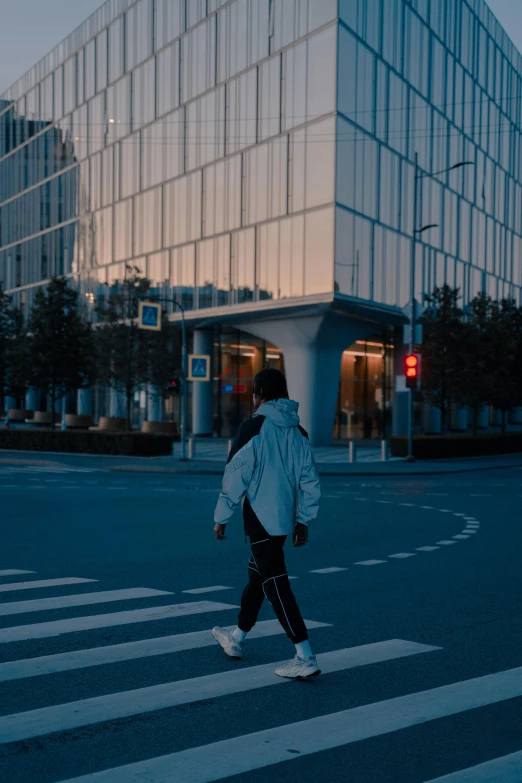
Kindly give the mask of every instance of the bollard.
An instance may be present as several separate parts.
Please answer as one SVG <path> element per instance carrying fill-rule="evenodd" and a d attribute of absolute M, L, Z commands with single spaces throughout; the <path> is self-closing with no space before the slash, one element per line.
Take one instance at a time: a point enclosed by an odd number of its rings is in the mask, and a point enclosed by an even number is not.
<path fill-rule="evenodd" d="M 349 454 L 348 459 L 350 463 L 355 463 L 356 461 L 356 445 L 354 441 L 350 441 L 349 444 Z"/>
<path fill-rule="evenodd" d="M 381 461 L 386 461 L 389 459 L 388 442 L 387 440 L 381 440 Z"/>
<path fill-rule="evenodd" d="M 196 458 L 196 439 L 192 435 L 188 440 L 188 460 L 192 460 Z"/>

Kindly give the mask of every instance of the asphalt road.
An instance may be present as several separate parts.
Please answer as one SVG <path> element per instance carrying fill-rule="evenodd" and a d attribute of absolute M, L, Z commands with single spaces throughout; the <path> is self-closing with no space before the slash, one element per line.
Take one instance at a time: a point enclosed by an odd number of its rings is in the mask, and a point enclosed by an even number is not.
<path fill-rule="evenodd" d="M 12 783 L 138 783 L 192 783 L 225 779 L 243 783 L 339 783 L 424 783 L 449 774 L 448 783 L 522 782 L 521 523 L 522 469 L 423 478 L 324 478 L 322 510 L 305 549 L 288 549 L 288 568 L 304 617 L 313 623 L 310 640 L 325 673 L 311 683 L 285 682 L 271 675 L 275 663 L 293 657 L 293 647 L 276 625 L 269 604 L 262 608 L 261 637 L 249 640 L 243 661 L 229 661 L 205 633 L 215 625 L 234 625 L 249 556 L 238 517 L 233 518 L 226 542 L 214 541 L 211 523 L 219 482 L 216 477 L 129 474 L 87 470 L 0 466 L 0 780 Z M 473 768 L 497 758 L 493 766 Z"/>

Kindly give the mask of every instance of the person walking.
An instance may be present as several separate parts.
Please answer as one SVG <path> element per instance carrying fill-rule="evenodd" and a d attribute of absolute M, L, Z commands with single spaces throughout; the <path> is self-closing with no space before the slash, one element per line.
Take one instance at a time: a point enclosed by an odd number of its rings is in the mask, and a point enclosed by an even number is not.
<path fill-rule="evenodd" d="M 225 540 L 226 525 L 242 500 L 243 507 L 244 530 L 250 541 L 251 554 L 248 564 L 248 583 L 243 591 L 237 627 L 232 631 L 217 627 L 212 629 L 213 636 L 230 658 L 242 658 L 245 639 L 256 623 L 265 596 L 269 600 L 282 627 L 295 646 L 296 652 L 294 659 L 274 670 L 278 676 L 299 679 L 321 674 L 310 646 L 307 630 L 290 584 L 286 568 L 283 546 L 290 535 L 296 548 L 308 543 L 308 525 L 317 517 L 321 494 L 318 474 L 306 431 L 300 425 L 297 402 L 289 399 L 285 375 L 276 369 L 265 369 L 255 376 L 253 398 L 256 414 L 241 425 L 231 448 L 214 517 L 214 535 L 219 542 Z"/>

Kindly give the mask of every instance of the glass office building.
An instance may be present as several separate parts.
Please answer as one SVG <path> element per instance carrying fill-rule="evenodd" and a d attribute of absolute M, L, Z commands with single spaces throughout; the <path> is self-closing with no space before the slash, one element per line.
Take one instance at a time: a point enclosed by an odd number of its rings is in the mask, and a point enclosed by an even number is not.
<path fill-rule="evenodd" d="M 0 276 L 16 304 L 29 309 L 36 289 L 54 274 L 69 274 L 92 307 L 103 285 L 124 277 L 127 263 L 138 266 L 152 281 L 154 292 L 175 297 L 185 306 L 196 352 L 215 354 L 214 384 L 193 389 L 193 431 L 205 435 L 248 414 L 252 371 L 271 362 L 287 370 L 291 394 L 302 400 L 303 421 L 316 444 L 325 443 L 362 419 L 364 433 L 387 419 L 393 383 L 393 331 L 397 349 L 409 293 L 415 152 L 423 173 L 419 194 L 420 224 L 438 224 L 418 238 L 416 261 L 416 300 L 443 282 L 460 287 L 465 302 L 483 289 L 494 297 L 510 295 L 521 301 L 522 167 L 521 143 L 522 59 L 483 0 L 110 0 L 0 98 Z M 464 160 L 472 165 L 437 174 Z"/>

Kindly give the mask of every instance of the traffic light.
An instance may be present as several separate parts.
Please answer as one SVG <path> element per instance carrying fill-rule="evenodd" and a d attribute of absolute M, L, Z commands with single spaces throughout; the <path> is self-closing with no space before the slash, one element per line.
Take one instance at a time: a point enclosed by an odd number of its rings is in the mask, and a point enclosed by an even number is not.
<path fill-rule="evenodd" d="M 407 389 L 418 389 L 420 378 L 420 356 L 417 354 L 410 354 L 405 357 L 405 376 Z"/>
<path fill-rule="evenodd" d="M 172 395 L 176 396 L 180 394 L 181 386 L 181 382 L 179 378 L 173 378 L 168 382 L 167 392 Z"/>

